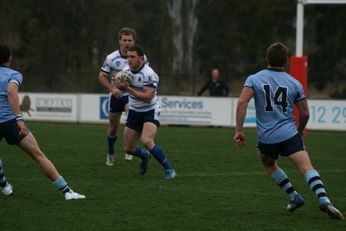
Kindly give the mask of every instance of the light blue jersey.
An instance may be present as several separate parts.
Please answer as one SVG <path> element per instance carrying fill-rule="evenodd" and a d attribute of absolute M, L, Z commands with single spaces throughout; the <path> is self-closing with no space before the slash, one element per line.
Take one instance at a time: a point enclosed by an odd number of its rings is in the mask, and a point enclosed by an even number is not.
<path fill-rule="evenodd" d="M 287 73 L 278 69 L 266 69 L 249 76 L 245 82 L 244 87 L 251 87 L 254 91 L 254 95 L 256 110 L 256 120 L 258 141 L 262 143 L 272 144 L 281 142 L 292 137 L 298 133 L 293 115 L 294 103 L 305 99 L 304 91 L 300 83 Z"/>
<path fill-rule="evenodd" d="M 11 81 L 15 83 L 19 86 L 21 84 L 23 79 L 21 73 L 18 72 L 3 65 L 0 65 L 0 123 L 2 123 L 10 120 L 15 119 L 16 116 L 13 111 L 9 103 L 7 94 L 8 90 L 8 85 Z"/>

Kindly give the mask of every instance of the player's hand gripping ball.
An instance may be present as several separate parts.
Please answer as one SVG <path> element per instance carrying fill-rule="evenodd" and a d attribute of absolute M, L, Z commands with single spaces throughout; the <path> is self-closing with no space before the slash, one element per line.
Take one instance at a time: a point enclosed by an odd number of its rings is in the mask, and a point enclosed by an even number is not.
<path fill-rule="evenodd" d="M 131 79 L 131 74 L 130 76 L 129 72 L 123 71 L 121 71 L 117 73 L 115 77 L 115 79 L 116 79 L 121 83 L 130 83 Z"/>

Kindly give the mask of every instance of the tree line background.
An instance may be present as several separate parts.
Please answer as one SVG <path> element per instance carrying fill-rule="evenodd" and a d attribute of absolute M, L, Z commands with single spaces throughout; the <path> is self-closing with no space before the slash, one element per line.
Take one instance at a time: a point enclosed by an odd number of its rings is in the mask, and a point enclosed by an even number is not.
<path fill-rule="evenodd" d="M 104 92 L 97 79 L 100 68 L 106 55 L 118 48 L 117 31 L 124 26 L 135 28 L 138 35 L 137 43 L 143 46 L 150 63 L 160 76 L 159 94 L 194 95 L 209 76 L 211 68 L 216 67 L 220 69 L 222 78 L 230 85 L 231 91 L 230 95 L 237 96 L 247 75 L 254 73 L 265 66 L 265 50 L 272 42 L 281 41 L 287 45 L 293 55 L 295 51 L 296 0 L 141 0 L 56 0 L 0 0 L 0 41 L 9 44 L 13 49 L 14 60 L 13 67 L 24 74 L 23 92 L 78 92 L 89 93 Z M 319 98 L 323 97 L 346 98 L 346 5 L 305 5 L 304 54 L 308 56 L 308 81 L 310 97 Z"/>

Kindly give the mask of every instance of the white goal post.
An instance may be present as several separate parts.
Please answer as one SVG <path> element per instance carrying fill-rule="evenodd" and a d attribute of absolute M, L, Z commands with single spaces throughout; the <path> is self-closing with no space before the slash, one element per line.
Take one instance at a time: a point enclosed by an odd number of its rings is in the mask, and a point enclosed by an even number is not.
<path fill-rule="evenodd" d="M 346 0 L 297 0 L 297 11 L 296 30 L 296 52 L 295 56 L 298 57 L 302 57 L 303 55 L 303 36 L 304 16 L 304 5 L 311 4 L 346 4 Z"/>

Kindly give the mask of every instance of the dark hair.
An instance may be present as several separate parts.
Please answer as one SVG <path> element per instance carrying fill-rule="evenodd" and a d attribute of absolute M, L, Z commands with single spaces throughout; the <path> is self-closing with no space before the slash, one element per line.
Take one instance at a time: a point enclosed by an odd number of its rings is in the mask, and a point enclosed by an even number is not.
<path fill-rule="evenodd" d="M 134 45 L 127 50 L 129 51 L 136 51 L 139 56 L 144 56 L 144 49 L 139 45 Z"/>
<path fill-rule="evenodd" d="M 280 42 L 275 42 L 268 47 L 266 56 L 268 64 L 273 67 L 282 67 L 285 65 L 288 60 L 288 49 L 285 45 Z"/>
<path fill-rule="evenodd" d="M 122 35 L 130 35 L 132 36 L 134 41 L 136 41 L 136 31 L 134 29 L 126 27 L 125 27 L 121 29 L 120 30 L 118 33 L 118 35 L 119 41 L 122 37 Z"/>
<path fill-rule="evenodd" d="M 11 55 L 11 51 L 10 47 L 5 44 L 2 44 L 1 42 L 0 47 L 0 64 L 2 64 L 6 63 L 9 59 Z"/>

